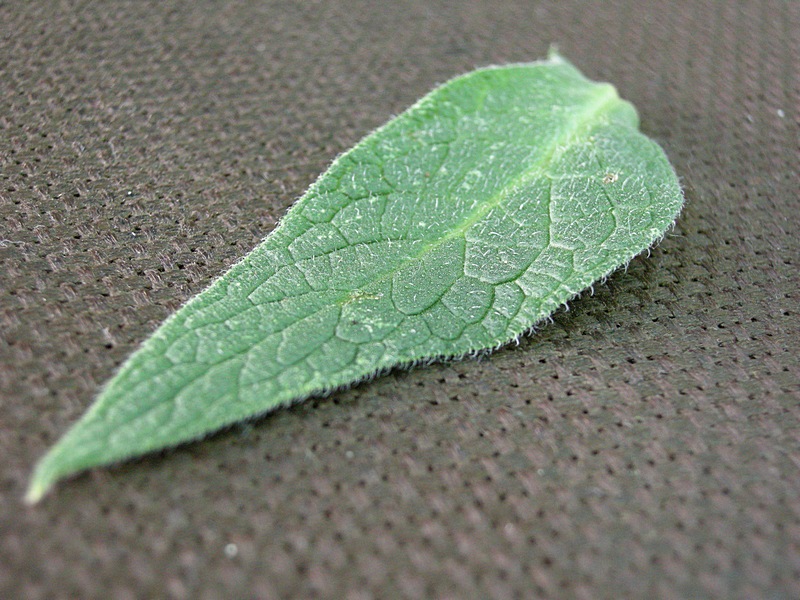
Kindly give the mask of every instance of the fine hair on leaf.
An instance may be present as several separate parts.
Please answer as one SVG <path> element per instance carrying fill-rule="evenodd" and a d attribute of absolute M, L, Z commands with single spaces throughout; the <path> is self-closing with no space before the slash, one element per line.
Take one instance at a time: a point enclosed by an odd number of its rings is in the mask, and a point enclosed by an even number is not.
<path fill-rule="evenodd" d="M 429 363 L 442 357 L 475 356 L 518 340 L 558 308 L 657 242 L 674 222 L 684 202 L 678 179 L 660 146 L 640 132 L 637 112 L 610 84 L 591 81 L 555 52 L 547 60 L 483 68 L 447 81 L 337 158 L 256 248 L 167 319 L 117 371 L 85 414 L 36 465 L 26 499 L 36 503 L 59 478 L 183 443 L 282 406 L 364 381 L 395 367 Z"/>

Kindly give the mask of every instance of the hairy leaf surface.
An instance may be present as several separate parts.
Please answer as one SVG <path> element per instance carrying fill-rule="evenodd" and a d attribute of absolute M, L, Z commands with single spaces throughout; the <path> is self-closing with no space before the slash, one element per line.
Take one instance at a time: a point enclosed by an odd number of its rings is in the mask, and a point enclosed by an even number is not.
<path fill-rule="evenodd" d="M 37 465 L 27 499 L 35 502 L 60 476 L 196 439 L 222 427 L 321 392 L 356 382 L 385 368 L 426 358 L 456 356 L 501 345 L 521 335 L 572 297 L 656 242 L 675 219 L 684 201 L 675 173 L 659 146 L 639 132 L 636 110 L 608 84 L 590 82 L 564 59 L 556 56 L 541 62 L 480 69 L 445 83 L 335 160 L 264 241 L 212 285 L 174 314 L 129 358 L 86 414 Z"/>

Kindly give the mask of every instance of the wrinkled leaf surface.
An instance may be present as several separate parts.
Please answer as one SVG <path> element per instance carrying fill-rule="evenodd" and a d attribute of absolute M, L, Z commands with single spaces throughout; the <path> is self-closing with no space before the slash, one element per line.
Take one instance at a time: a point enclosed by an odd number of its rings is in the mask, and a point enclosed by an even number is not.
<path fill-rule="evenodd" d="M 683 197 L 675 174 L 660 147 L 639 132 L 636 110 L 608 84 L 590 82 L 565 60 L 555 55 L 546 61 L 482 69 L 447 82 L 338 158 L 286 215 L 277 228 L 251 253 L 173 315 L 124 364 L 87 413 L 38 464 L 27 498 L 34 502 L 61 476 L 195 439 L 224 426 L 321 392 L 358 381 L 385 368 L 426 358 L 455 356 L 498 346 L 515 339 L 572 297 L 656 242 L 677 217 Z"/>

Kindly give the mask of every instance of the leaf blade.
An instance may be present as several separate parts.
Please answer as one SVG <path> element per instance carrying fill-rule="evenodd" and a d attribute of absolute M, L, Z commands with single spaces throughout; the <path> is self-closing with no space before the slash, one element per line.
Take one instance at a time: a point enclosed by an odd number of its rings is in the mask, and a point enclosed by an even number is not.
<path fill-rule="evenodd" d="M 546 61 L 477 70 L 446 83 L 339 157 L 287 214 L 272 234 L 213 284 L 173 315 L 134 353 L 102 391 L 94 405 L 36 467 L 27 498 L 36 502 L 58 478 L 96 465 L 109 463 L 200 437 L 219 428 L 321 392 L 343 386 L 399 364 L 496 347 L 519 336 L 574 295 L 628 261 L 660 238 L 679 213 L 683 200 L 675 173 L 658 145 L 639 133 L 636 109 L 618 97 L 612 85 L 590 82 L 560 56 Z"/>

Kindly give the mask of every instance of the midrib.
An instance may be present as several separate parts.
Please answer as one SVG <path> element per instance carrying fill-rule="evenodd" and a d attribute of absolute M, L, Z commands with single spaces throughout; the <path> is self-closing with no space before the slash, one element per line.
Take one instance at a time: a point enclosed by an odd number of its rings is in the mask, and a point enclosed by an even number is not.
<path fill-rule="evenodd" d="M 607 105 L 618 99 L 616 91 L 611 85 L 598 86 L 598 94 L 578 112 L 574 113 L 569 125 L 543 149 L 539 158 L 500 191 L 483 202 L 470 213 L 455 227 L 445 235 L 426 244 L 415 254 L 400 261 L 385 271 L 379 274 L 359 290 L 349 290 L 327 304 L 319 307 L 298 320 L 312 316 L 332 306 L 342 307 L 353 300 L 354 293 L 365 292 L 369 298 L 369 286 L 379 284 L 385 281 L 410 262 L 418 259 L 455 237 L 464 235 L 467 230 L 500 204 L 507 196 L 509 192 L 528 183 L 538 175 L 549 165 L 558 149 L 569 141 L 584 127 L 604 111 Z M 223 359 L 220 363 L 239 356 L 248 350 Z M 272 335 L 282 332 L 284 327 L 268 334 Z M 210 369 L 219 363 L 208 364 Z"/>
<path fill-rule="evenodd" d="M 467 230 L 482 219 L 503 202 L 510 192 L 527 184 L 541 174 L 551 162 L 557 150 L 568 142 L 580 131 L 604 111 L 608 104 L 619 99 L 615 87 L 605 84 L 598 84 L 596 96 L 579 111 L 575 113 L 568 127 L 564 128 L 559 135 L 554 137 L 548 145 L 543 148 L 540 157 L 498 192 L 480 204 L 449 232 L 442 236 L 425 244 L 418 252 L 401 261 L 371 280 L 372 285 L 380 283 L 392 276 L 405 265 L 420 258 L 456 237 L 464 236 Z M 351 300 L 351 292 L 339 299 L 339 306 Z"/>
<path fill-rule="evenodd" d="M 337 305 L 341 307 L 352 301 L 353 295 L 359 292 L 369 292 L 369 288 L 385 281 L 410 262 L 417 260 L 455 238 L 464 235 L 468 229 L 487 215 L 495 208 L 500 205 L 510 192 L 525 185 L 543 172 L 549 165 L 558 149 L 566 144 L 582 129 L 598 116 L 612 102 L 618 100 L 617 92 L 613 86 L 606 84 L 595 84 L 596 93 L 590 102 L 586 103 L 579 111 L 573 113 L 568 126 L 562 129 L 559 135 L 554 137 L 543 149 L 539 157 L 502 189 L 481 203 L 445 235 L 424 243 L 419 250 L 394 264 L 388 269 L 378 274 L 358 290 L 348 290 L 326 306 Z M 322 306 L 308 315 L 315 314 L 326 307 Z"/>
<path fill-rule="evenodd" d="M 450 232 L 429 246 L 433 248 L 442 243 L 459 235 L 464 235 L 468 229 L 487 215 L 495 208 L 500 205 L 510 192 L 525 185 L 540 175 L 550 164 L 556 151 L 571 140 L 576 134 L 599 115 L 607 105 L 618 98 L 615 88 L 610 85 L 601 85 L 599 89 L 600 94 L 584 107 L 561 133 L 552 140 L 543 150 L 540 157 L 502 189 L 487 200 L 479 205 L 469 214 L 465 217 L 461 223 Z"/>

